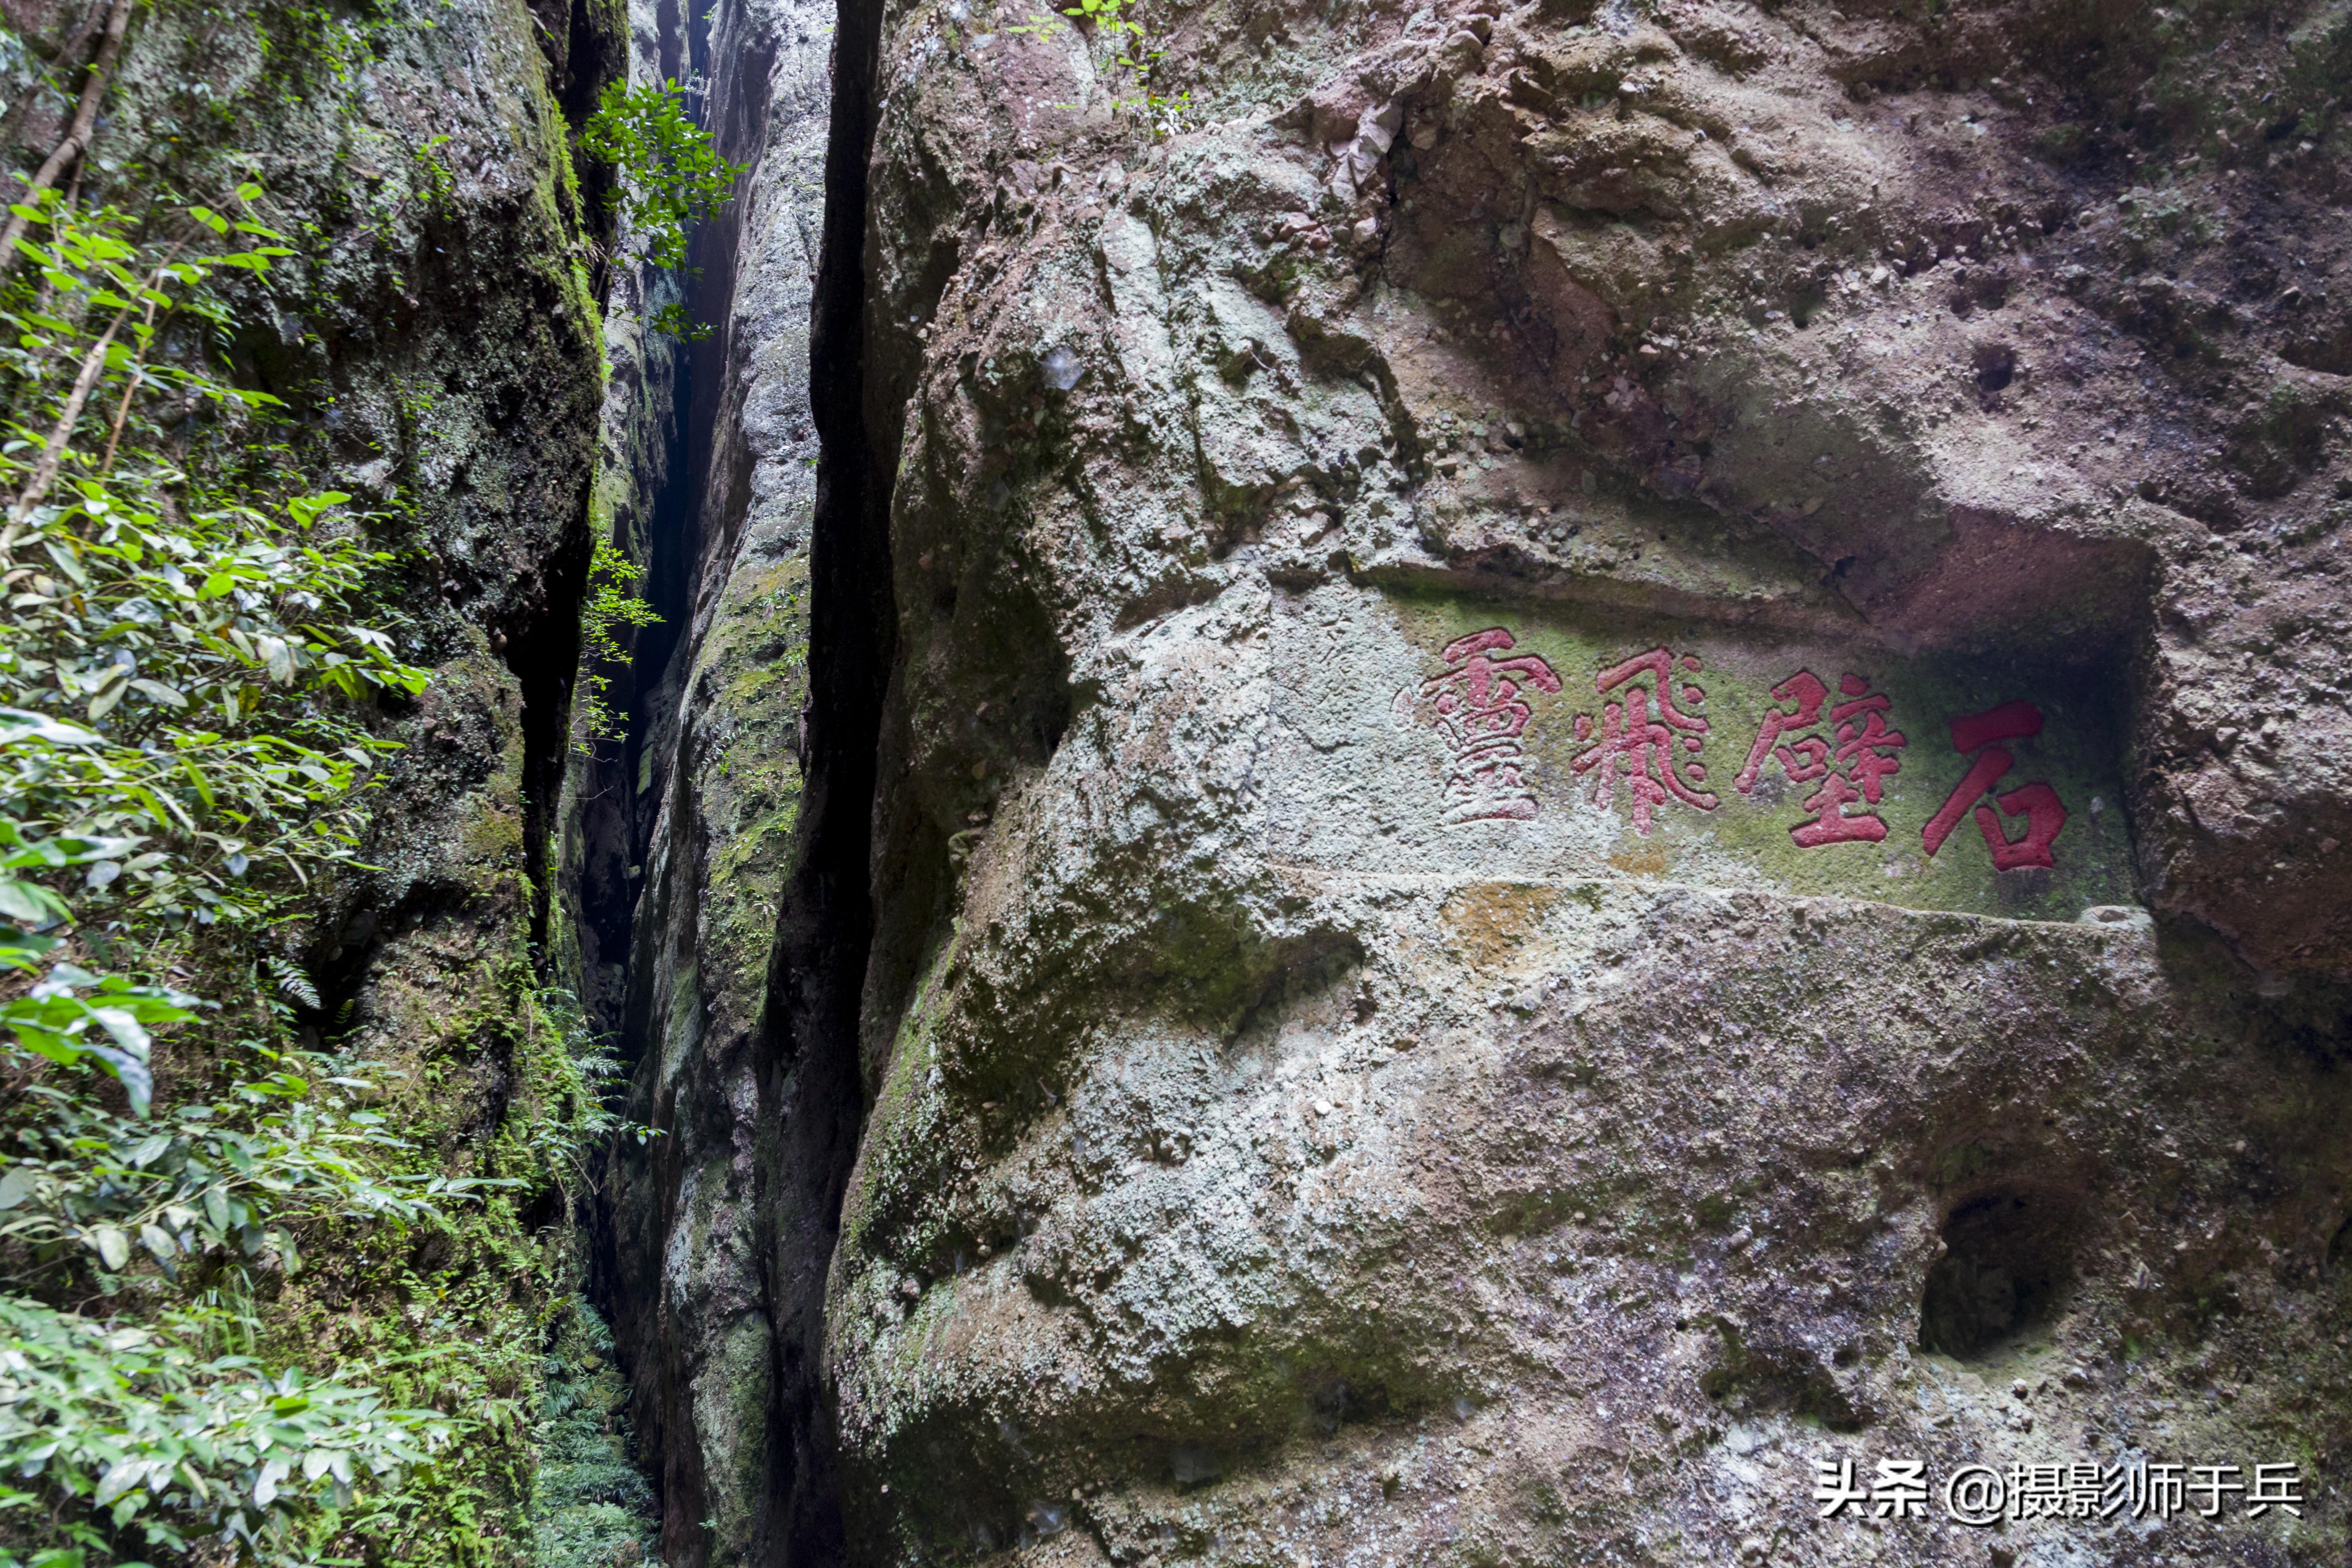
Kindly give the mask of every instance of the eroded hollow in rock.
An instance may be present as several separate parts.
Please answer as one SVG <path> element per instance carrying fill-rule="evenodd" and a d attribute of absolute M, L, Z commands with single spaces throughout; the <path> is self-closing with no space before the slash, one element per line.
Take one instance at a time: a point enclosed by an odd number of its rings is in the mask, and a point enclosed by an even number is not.
<path fill-rule="evenodd" d="M 2080 1213 L 2069 1198 L 2044 1189 L 2010 1186 L 1973 1197 L 1954 1208 L 1941 1230 L 1948 1251 L 1928 1271 L 1922 1302 L 1919 1347 L 1965 1360 L 1985 1360 L 2034 1329 L 2052 1321 L 2070 1282 Z"/>

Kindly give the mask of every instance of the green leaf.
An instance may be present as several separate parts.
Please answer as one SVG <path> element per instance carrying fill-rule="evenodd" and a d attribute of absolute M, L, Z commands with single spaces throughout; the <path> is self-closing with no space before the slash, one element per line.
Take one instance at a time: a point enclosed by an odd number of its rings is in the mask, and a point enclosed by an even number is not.
<path fill-rule="evenodd" d="M 89 1009 L 89 1016 L 108 1032 L 123 1049 L 142 1060 L 146 1059 L 151 1047 L 150 1036 L 131 1012 L 120 1007 L 94 1007 Z"/>
<path fill-rule="evenodd" d="M 90 1232 L 89 1238 L 105 1267 L 119 1273 L 127 1264 L 130 1257 L 130 1238 L 123 1231 L 112 1226 L 100 1226 Z"/>
<path fill-rule="evenodd" d="M 130 687 L 153 701 L 177 709 L 184 709 L 189 706 L 189 698 L 178 689 L 150 679 L 139 678 L 130 681 Z"/>
<path fill-rule="evenodd" d="M 16 924 L 37 929 L 59 923 L 70 918 L 70 910 L 55 894 L 38 885 L 12 879 L 0 879 L 0 916 Z"/>

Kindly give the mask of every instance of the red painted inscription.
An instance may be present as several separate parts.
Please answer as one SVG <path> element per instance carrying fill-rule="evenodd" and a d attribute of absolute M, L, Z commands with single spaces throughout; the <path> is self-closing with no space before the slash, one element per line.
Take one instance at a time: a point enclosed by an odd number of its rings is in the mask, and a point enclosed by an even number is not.
<path fill-rule="evenodd" d="M 1431 700 L 1434 724 L 1451 753 L 1445 786 L 1449 804 L 1445 819 L 1450 825 L 1479 820 L 1532 818 L 1538 811 L 1537 797 L 1522 778 L 1525 759 L 1521 738 L 1532 714 L 1524 689 L 1558 694 L 1563 683 L 1549 665 L 1538 656 L 1496 657 L 1515 646 L 1513 635 L 1495 626 L 1455 640 L 1443 650 L 1449 668 L 1422 683 L 1421 693 Z"/>
<path fill-rule="evenodd" d="M 1599 726 L 1588 713 L 1575 719 L 1576 738 L 1591 743 L 1570 764 L 1575 773 L 1594 774 L 1591 799 L 1604 807 L 1611 805 L 1619 776 L 1626 781 L 1636 832 L 1646 837 L 1652 828 L 1654 808 L 1672 799 L 1704 812 L 1717 808 L 1717 797 L 1703 789 L 1706 768 L 1698 759 L 1709 722 L 1696 711 L 1706 694 L 1694 684 L 1676 685 L 1675 657 L 1662 646 L 1599 673 L 1595 693 L 1604 699 L 1616 692 L 1620 700 L 1604 702 Z M 1697 655 L 1686 653 L 1679 661 L 1684 671 L 1696 673 L 1702 667 Z"/>
<path fill-rule="evenodd" d="M 1812 816 L 1790 829 L 1794 844 L 1808 848 L 1844 842 L 1882 842 L 1887 835 L 1885 821 L 1873 810 L 1883 802 L 1884 779 L 1900 773 L 1900 759 L 1895 754 L 1908 744 L 1906 737 L 1885 723 L 1892 700 L 1884 693 L 1872 693 L 1866 678 L 1849 672 L 1842 677 L 1841 690 L 1845 700 L 1828 711 L 1829 740 L 1812 731 L 1822 723 L 1822 709 L 1829 695 L 1823 682 L 1802 668 L 1772 689 L 1775 701 L 1793 705 L 1794 711 L 1769 711 L 1734 788 L 1749 795 L 1766 761 L 1776 761 L 1791 783 L 1819 784 L 1801 805 Z"/>
<path fill-rule="evenodd" d="M 2055 867 L 2053 845 L 2069 816 L 2055 791 L 2046 782 L 2029 783 L 1985 802 L 1984 797 L 2004 778 L 2015 762 L 2012 753 L 1998 742 L 2039 735 L 2044 722 L 2041 711 L 2030 702 L 2014 700 L 1980 713 L 1951 721 L 1950 731 L 1956 752 L 1976 754 L 1969 771 L 1948 799 L 1922 829 L 1926 854 L 1935 856 L 1964 816 L 1972 815 L 1999 870 Z M 2025 834 L 2014 840 L 2008 837 L 1992 808 L 1996 805 L 2007 816 L 2027 818 Z"/>

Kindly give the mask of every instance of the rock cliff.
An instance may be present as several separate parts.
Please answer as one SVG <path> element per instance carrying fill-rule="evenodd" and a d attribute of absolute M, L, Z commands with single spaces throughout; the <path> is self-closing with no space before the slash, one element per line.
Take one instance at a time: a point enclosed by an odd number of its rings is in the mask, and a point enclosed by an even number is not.
<path fill-rule="evenodd" d="M 676 643 L 641 665 L 637 737 L 595 784 L 616 826 L 583 838 L 641 1115 L 668 1135 L 615 1157 L 605 1268 L 666 1489 L 670 1562 L 777 1563 L 2089 1563 L 2341 1561 L 2352 1323 L 2345 524 L 2352 516 L 2347 15 L 2338 6 L 1610 3 L 1116 6 L 1074 20 L 960 1 L 851 0 L 838 14 L 721 1 L 689 48 L 751 194 L 698 258 L 716 337 L 694 350 L 667 518 Z M 2251 1490 L 2165 1504 L 2163 1466 L 2298 1466 L 2299 1513 Z M 2004 1521 L 1958 1522 L 1948 1485 L 1975 1465 L 2002 1481 Z"/>

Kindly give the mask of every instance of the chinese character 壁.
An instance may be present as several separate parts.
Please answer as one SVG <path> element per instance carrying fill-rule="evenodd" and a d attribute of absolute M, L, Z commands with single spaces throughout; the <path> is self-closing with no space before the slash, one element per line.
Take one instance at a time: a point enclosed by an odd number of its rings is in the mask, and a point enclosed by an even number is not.
<path fill-rule="evenodd" d="M 1822 709 L 1829 695 L 1825 685 L 1809 671 L 1801 668 L 1771 691 L 1776 701 L 1794 705 L 1794 711 L 1769 710 L 1734 786 L 1742 795 L 1751 794 L 1767 760 L 1777 762 L 1791 783 L 1820 784 L 1801 804 L 1811 818 L 1790 828 L 1792 842 L 1804 849 L 1843 842 L 1881 842 L 1886 837 L 1886 824 L 1874 810 L 1882 803 L 1885 779 L 1902 771 L 1895 752 L 1907 746 L 1907 737 L 1885 723 L 1892 701 L 1885 694 L 1871 692 L 1868 679 L 1848 671 L 1840 679 L 1844 700 L 1828 712 L 1831 740 L 1811 732 L 1822 722 Z"/>

